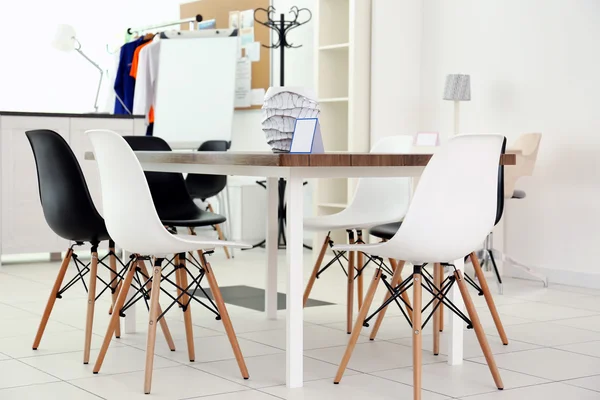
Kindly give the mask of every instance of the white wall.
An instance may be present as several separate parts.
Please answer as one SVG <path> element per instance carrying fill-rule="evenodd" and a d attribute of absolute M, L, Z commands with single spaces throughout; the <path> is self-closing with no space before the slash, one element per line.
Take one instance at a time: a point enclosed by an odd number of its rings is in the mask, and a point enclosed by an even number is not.
<path fill-rule="evenodd" d="M 414 0 L 373 0 L 372 19 L 372 41 L 371 52 L 372 56 L 371 73 L 371 145 L 375 144 L 381 138 L 392 135 L 405 134 L 413 135 L 419 128 L 420 90 L 423 14 L 423 2 Z"/>
<path fill-rule="evenodd" d="M 600 107 L 600 53 L 597 49 L 600 36 L 600 2 L 593 0 L 453 0 L 425 0 L 423 10 L 420 130 L 441 131 L 443 138 L 452 131 L 453 106 L 442 100 L 444 80 L 448 73 L 471 74 L 472 101 L 461 106 L 461 130 L 465 132 L 497 132 L 505 134 L 511 142 L 523 132 L 540 132 L 544 134 L 534 177 L 522 179 L 517 186 L 527 191 L 528 199 L 510 201 L 506 210 L 505 249 L 519 260 L 549 269 L 550 278 L 570 283 L 600 286 L 600 271 L 595 264 L 596 246 L 599 241 L 600 205 L 600 119 L 597 114 Z M 403 90 L 403 80 L 389 82 L 398 90 Z M 575 282 L 575 277 L 586 278 Z"/>

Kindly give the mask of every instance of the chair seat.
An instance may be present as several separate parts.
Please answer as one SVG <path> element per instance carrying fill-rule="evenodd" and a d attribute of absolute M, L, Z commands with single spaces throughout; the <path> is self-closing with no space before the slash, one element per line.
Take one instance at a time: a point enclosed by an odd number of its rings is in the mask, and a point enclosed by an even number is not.
<path fill-rule="evenodd" d="M 524 199 L 526 196 L 526 192 L 522 190 L 515 189 L 512 195 L 512 198 L 515 199 Z"/>
<path fill-rule="evenodd" d="M 378 215 L 370 215 L 367 213 L 362 213 L 348 212 L 345 210 L 336 214 L 307 218 L 304 219 L 304 228 L 308 230 L 319 231 L 351 229 L 368 229 L 380 225 L 390 223 L 399 219 L 398 215 L 390 215 L 386 216 Z"/>
<path fill-rule="evenodd" d="M 197 211 L 188 212 L 179 214 L 174 214 L 160 215 L 162 224 L 169 226 L 192 227 L 199 227 L 217 225 L 225 222 L 226 218 L 222 215 L 206 211 L 202 211 L 198 207 Z"/>
<path fill-rule="evenodd" d="M 379 238 L 389 240 L 396 234 L 402 223 L 401 221 L 399 222 L 395 222 L 386 224 L 378 225 L 370 229 L 370 233 L 371 235 Z"/>
<path fill-rule="evenodd" d="M 160 248 L 154 246 L 146 248 L 144 243 L 140 243 L 140 246 L 135 249 L 125 249 L 131 252 L 142 254 L 152 254 L 157 257 L 167 258 L 177 253 L 181 253 L 199 250 L 210 250 L 221 247 L 236 248 L 252 248 L 252 245 L 247 243 L 234 241 L 220 240 L 214 237 L 209 237 L 202 235 L 174 234 L 170 234 L 170 238 L 164 242 Z"/>

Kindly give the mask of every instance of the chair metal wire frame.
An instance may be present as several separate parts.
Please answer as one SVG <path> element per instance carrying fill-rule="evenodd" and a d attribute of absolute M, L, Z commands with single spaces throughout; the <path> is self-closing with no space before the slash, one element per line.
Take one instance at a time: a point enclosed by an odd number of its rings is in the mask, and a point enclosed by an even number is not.
<path fill-rule="evenodd" d="M 434 297 L 421 309 L 424 313 L 431 305 L 435 303 L 430 313 L 425 319 L 420 329 L 421 330 L 425 327 L 442 303 L 462 319 L 467 325 L 468 330 L 473 328 L 471 320 L 447 297 L 456 280 L 453 273 L 446 277 L 438 289 L 433 282 L 434 278 L 431 275 L 424 267 L 428 264 L 414 265 L 414 269 L 419 269 L 423 281 L 420 285 Z M 413 310 L 411 305 L 402 298 L 402 294 L 413 286 L 413 282 L 414 272 L 394 288 L 389 282 L 386 274 L 382 272 L 381 279 L 390 294 L 390 298 L 383 302 L 381 306 L 365 319 L 363 323 L 363 327 L 369 327 L 369 321 L 373 318 L 393 302 L 399 307 L 403 315 L 411 327 L 413 327 L 413 323 L 398 300 L 399 298 L 406 308 L 411 311 Z M 391 271 L 383 266 L 383 259 L 375 257 L 380 263 L 378 268 L 389 274 Z M 453 264 L 444 264 L 448 266 L 456 269 Z"/>
<path fill-rule="evenodd" d="M 112 295 L 115 293 L 117 286 L 112 284 L 118 283 L 124 277 L 124 273 L 127 269 L 132 261 L 132 258 L 125 264 L 117 254 L 112 250 L 111 250 L 103 257 L 98 260 L 98 264 L 103 266 L 110 271 L 115 273 L 115 277 L 108 282 L 107 282 L 98 275 L 97 279 L 104 285 L 104 289 L 95 297 L 95 301 L 99 299 L 106 291 L 110 289 Z M 87 294 L 88 292 L 88 288 L 85 282 L 85 277 L 90 271 L 91 261 L 87 263 L 82 262 L 74 251 L 74 247 L 84 245 L 84 242 L 77 242 L 69 246 L 72 252 L 71 256 L 74 264 L 77 269 L 77 274 L 58 291 L 56 296 L 58 299 L 62 299 L 62 295 L 79 281 L 81 281 Z M 114 256 L 121 266 L 121 270 L 114 270 L 104 262 L 109 256 Z M 110 250 L 114 248 L 114 242 L 110 241 L 109 246 Z M 92 247 L 93 252 L 97 246 Z"/>

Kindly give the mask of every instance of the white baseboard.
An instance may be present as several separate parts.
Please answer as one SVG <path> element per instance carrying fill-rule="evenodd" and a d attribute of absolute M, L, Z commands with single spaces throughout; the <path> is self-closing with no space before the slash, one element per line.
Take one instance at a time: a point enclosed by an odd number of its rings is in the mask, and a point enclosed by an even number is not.
<path fill-rule="evenodd" d="M 596 289 L 600 289 L 600 273 L 592 273 L 579 271 L 563 270 L 544 268 L 536 268 L 536 271 L 548 277 L 550 287 L 554 284 L 558 284 Z M 503 268 L 503 276 L 512 277 L 536 281 L 536 280 L 522 270 L 514 267 L 508 263 L 504 263 Z"/>

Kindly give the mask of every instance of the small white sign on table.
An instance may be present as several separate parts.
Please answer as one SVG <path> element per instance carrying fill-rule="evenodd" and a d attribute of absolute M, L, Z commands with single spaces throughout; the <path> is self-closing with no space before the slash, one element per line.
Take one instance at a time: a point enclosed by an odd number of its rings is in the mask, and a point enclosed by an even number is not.
<path fill-rule="evenodd" d="M 439 144 L 439 133 L 437 132 L 418 132 L 415 137 L 415 146 L 438 146 Z"/>
<path fill-rule="evenodd" d="M 319 154 L 324 153 L 324 148 L 321 134 L 320 125 L 318 118 L 308 118 L 304 119 L 297 119 L 295 125 L 293 137 L 290 152 L 291 153 Z"/>

